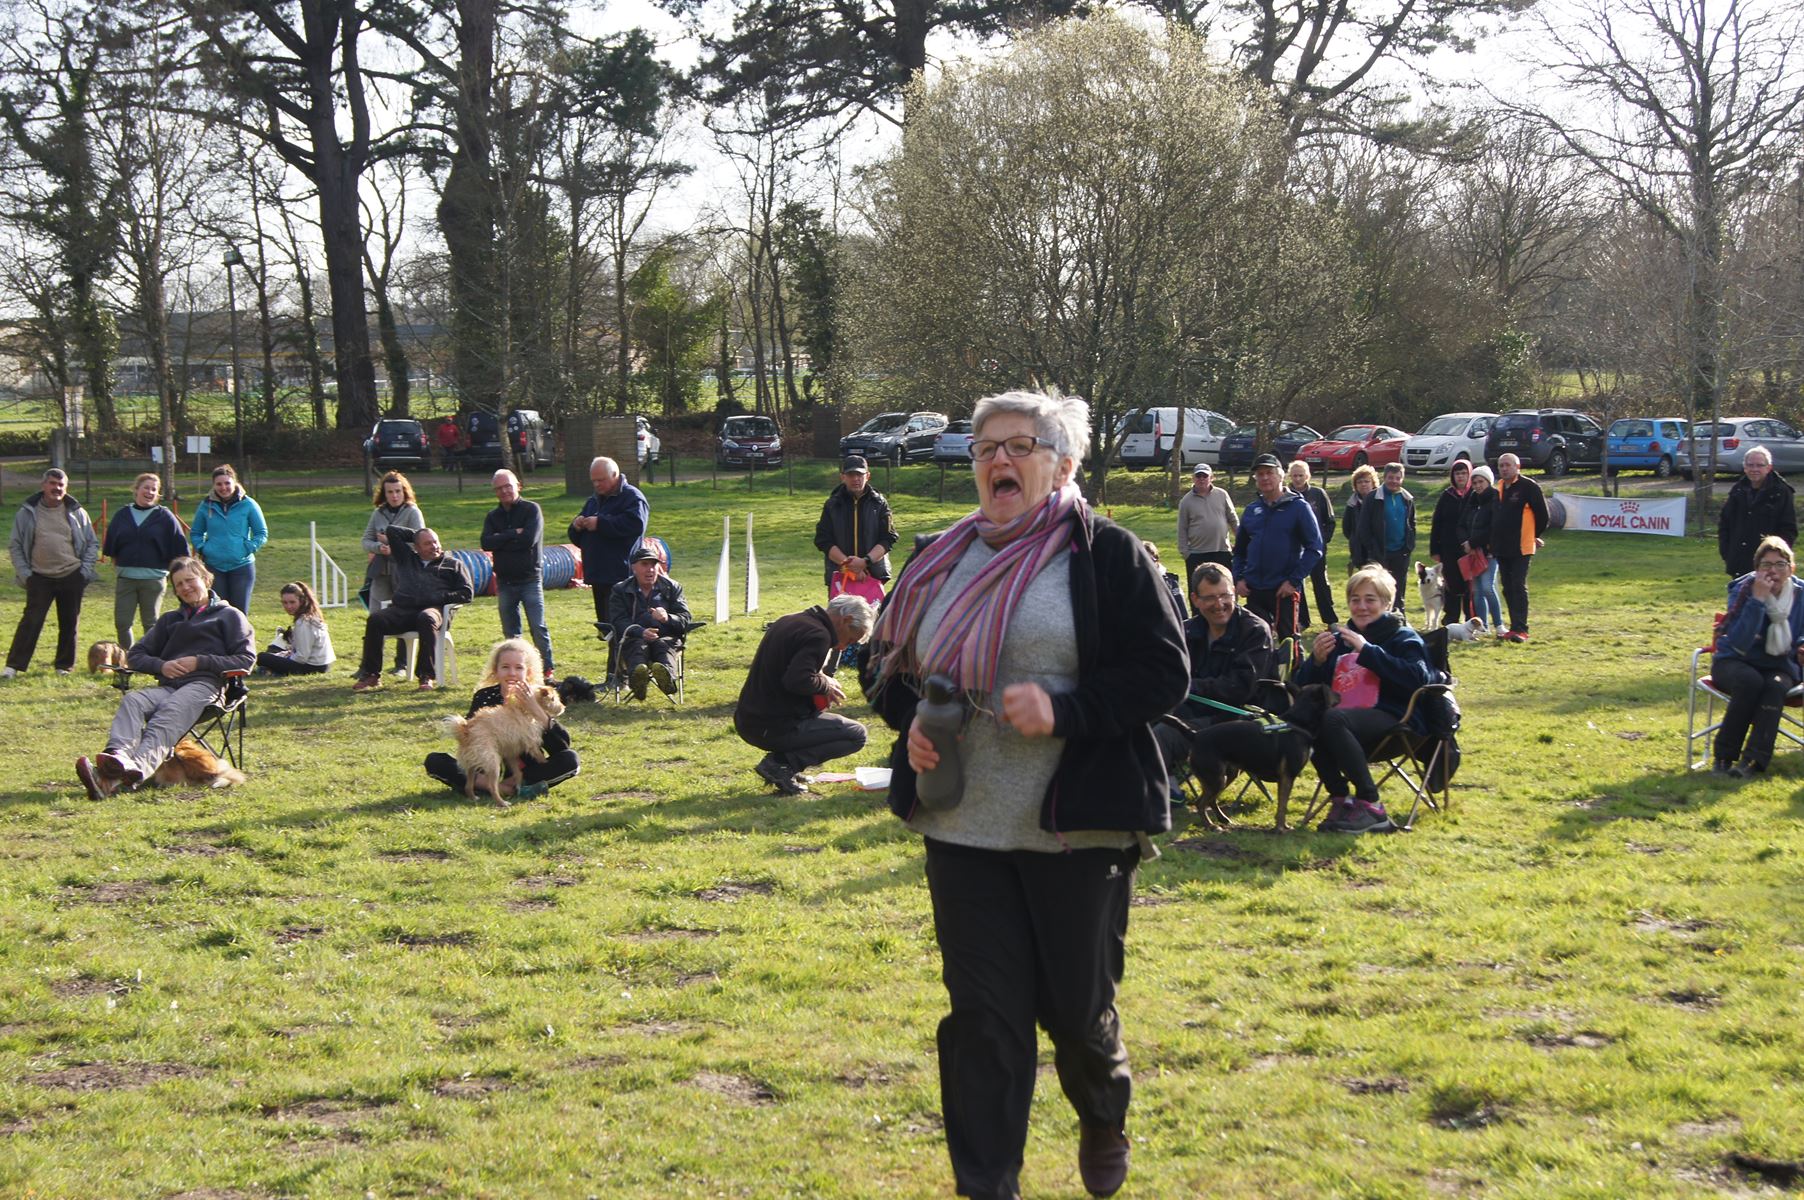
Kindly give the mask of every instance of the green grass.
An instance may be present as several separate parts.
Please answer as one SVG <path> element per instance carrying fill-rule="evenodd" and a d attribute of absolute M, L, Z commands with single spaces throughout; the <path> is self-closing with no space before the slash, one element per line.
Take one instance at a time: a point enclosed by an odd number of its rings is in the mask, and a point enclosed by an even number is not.
<path fill-rule="evenodd" d="M 730 710 L 763 621 L 817 600 L 820 570 L 809 540 L 830 467 L 799 471 L 796 498 L 768 478 L 652 488 L 653 530 L 669 539 L 696 611 L 711 618 L 722 515 L 732 518 L 738 607 L 745 512 L 755 512 L 765 608 L 695 636 L 688 705 L 592 706 L 569 716 L 584 774 L 542 799 L 499 812 L 431 786 L 418 769 L 498 631 L 492 601 L 479 601 L 458 620 L 462 689 L 349 694 L 359 622 L 341 609 L 329 621 L 342 662 L 329 678 L 256 684 L 249 737 L 251 781 L 237 790 L 85 800 L 69 764 L 99 748 L 117 695 L 98 681 L 35 669 L 0 693 L 0 1194 L 11 1196 L 948 1197 L 933 1040 L 943 1003 L 918 844 L 874 795 L 841 788 L 791 801 L 770 796 L 730 727 Z M 1401 837 L 1272 836 L 1266 809 L 1232 834 L 1186 837 L 1141 871 L 1121 1008 L 1136 1076 L 1132 1197 L 1683 1197 L 1754 1189 L 1726 1157 L 1804 1158 L 1804 1021 L 1800 1020 L 1804 758 L 1787 752 L 1770 778 L 1738 787 L 1681 771 L 1686 660 L 1720 603 L 1721 578 L 1710 541 L 1555 534 L 1532 575 L 1534 642 L 1456 647 L 1467 751 L 1454 810 Z M 347 568 L 367 510 L 358 498 L 270 479 L 260 490 L 275 536 L 260 560 L 256 626 L 275 628 L 277 584 L 305 573 L 305 522 L 315 519 Z M 1023 1187 L 1029 1196 L 1076 1198 L 1075 1122 L 1048 1067 L 1040 1081 Z M 587 595 L 550 598 L 562 670 L 599 674 Z M 970 500 L 931 501 L 934 472 L 899 471 L 894 500 L 905 536 L 942 525 Z M 488 498 L 431 484 L 425 512 L 452 547 L 473 545 Z M 82 644 L 110 632 L 110 571 L 87 605 Z M 1169 543 L 1170 513 L 1117 504 L 1116 518 Z M 18 619 L 20 589 L 0 583 L 0 635 Z M 532 483 L 555 526 L 577 505 Z M 860 762 L 879 764 L 889 739 L 879 731 Z"/>

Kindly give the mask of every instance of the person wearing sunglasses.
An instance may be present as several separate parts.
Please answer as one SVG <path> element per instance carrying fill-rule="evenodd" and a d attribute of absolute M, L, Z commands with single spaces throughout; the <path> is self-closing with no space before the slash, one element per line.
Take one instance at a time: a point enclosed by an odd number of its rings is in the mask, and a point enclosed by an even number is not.
<path fill-rule="evenodd" d="M 1804 587 L 1795 576 L 1793 549 L 1781 538 L 1769 535 L 1760 542 L 1754 556 L 1754 570 L 1730 584 L 1728 604 L 1715 641 L 1711 675 L 1717 687 L 1729 697 L 1714 748 L 1714 772 L 1746 779 L 1765 771 L 1773 754 L 1786 694 L 1800 681 L 1804 652 Z"/>

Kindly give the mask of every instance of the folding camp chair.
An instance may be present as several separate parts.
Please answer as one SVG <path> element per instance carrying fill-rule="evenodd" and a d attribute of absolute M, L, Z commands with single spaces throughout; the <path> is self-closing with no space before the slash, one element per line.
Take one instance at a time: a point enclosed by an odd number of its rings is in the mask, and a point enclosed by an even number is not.
<path fill-rule="evenodd" d="M 436 638 L 434 656 L 437 679 L 441 684 L 456 685 L 460 681 L 452 632 L 452 623 L 463 605 L 451 604 L 440 609 L 441 621 Z M 408 632 L 397 636 L 406 649 L 406 671 L 401 677 L 405 679 L 413 678 L 417 661 L 418 632 Z"/>
<path fill-rule="evenodd" d="M 607 647 L 607 661 L 603 686 L 617 703 L 632 698 L 627 675 L 618 666 L 620 654 L 620 639 L 614 626 L 608 622 L 596 621 L 595 625 L 598 635 Z M 676 688 L 676 694 L 671 699 L 673 704 L 683 704 L 685 692 L 686 641 L 688 636 L 706 622 L 691 621 L 682 637 L 675 639 L 675 652 L 669 666 Z M 637 636 L 644 626 L 632 625 L 621 631 L 630 636 Z"/>
<path fill-rule="evenodd" d="M 248 671 L 226 671 L 223 676 L 225 682 L 220 694 L 205 708 L 185 735 L 197 741 L 216 757 L 223 759 L 242 772 L 245 768 L 243 737 L 247 723 L 248 689 L 245 681 Z M 122 667 L 111 668 L 113 676 L 112 686 L 122 692 L 130 690 L 134 676 L 145 673 Z"/>
<path fill-rule="evenodd" d="M 1716 685 L 1707 667 L 1725 614 L 1717 612 L 1714 618 L 1711 638 L 1708 644 L 1693 650 L 1690 662 L 1690 680 L 1687 693 L 1686 765 L 1688 770 L 1699 770 L 1711 766 L 1714 756 L 1713 741 L 1722 724 L 1723 715 L 1718 715 L 1717 704 L 1727 706 L 1730 697 Z M 1804 683 L 1788 691 L 1777 734 L 1796 746 L 1804 750 Z"/>

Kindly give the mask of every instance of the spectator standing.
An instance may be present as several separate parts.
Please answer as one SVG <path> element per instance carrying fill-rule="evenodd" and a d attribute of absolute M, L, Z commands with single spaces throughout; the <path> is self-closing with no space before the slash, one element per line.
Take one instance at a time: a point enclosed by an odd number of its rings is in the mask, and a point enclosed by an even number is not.
<path fill-rule="evenodd" d="M 256 553 L 267 543 L 269 535 L 262 509 L 244 491 L 231 464 L 222 464 L 212 472 L 212 491 L 199 505 L 189 531 L 189 542 L 213 575 L 213 592 L 247 616 L 256 574 Z"/>
<path fill-rule="evenodd" d="M 1471 481 L 1458 524 L 1462 550 L 1466 552 L 1481 551 L 1486 555 L 1486 568 L 1469 583 L 1472 615 L 1484 619 L 1500 640 L 1505 631 L 1496 585 L 1498 565 L 1492 549 L 1491 539 L 1497 502 L 1497 494 L 1491 469 L 1484 464 L 1472 469 Z"/>
<path fill-rule="evenodd" d="M 1300 589 L 1323 558 L 1323 542 L 1310 503 L 1284 486 L 1282 469 L 1275 455 L 1261 454 L 1254 462 L 1253 478 L 1259 494 L 1243 513 L 1236 539 L 1232 567 L 1237 594 L 1248 600 L 1248 607 L 1272 625 L 1280 641 L 1295 636 L 1310 623 Z"/>
<path fill-rule="evenodd" d="M 1454 462 L 1449 471 L 1449 483 L 1438 499 L 1431 521 L 1429 549 L 1432 560 L 1441 566 L 1444 604 L 1443 624 L 1452 625 L 1461 621 L 1466 611 L 1469 587 L 1460 570 L 1459 560 L 1462 554 L 1461 522 L 1466 509 L 1471 477 L 1471 464 L 1464 459 Z"/>
<path fill-rule="evenodd" d="M 1382 487 L 1378 495 L 1381 507 L 1383 549 L 1382 564 L 1395 583 L 1392 609 L 1402 613 L 1406 606 L 1407 582 L 1412 573 L 1411 560 L 1417 539 L 1415 502 L 1412 494 L 1403 487 L 1405 472 L 1402 463 L 1391 463 L 1384 466 Z"/>
<path fill-rule="evenodd" d="M 67 494 L 67 475 L 58 468 L 45 471 L 39 493 L 27 498 L 15 517 L 9 547 L 14 574 L 27 596 L 0 678 L 11 679 L 28 667 L 50 607 L 55 604 L 59 633 L 52 664 L 59 674 L 70 674 L 74 669 L 80 610 L 85 587 L 96 578 L 100 544 L 85 509 Z"/>
<path fill-rule="evenodd" d="M 540 506 L 521 497 L 518 477 L 507 469 L 497 470 L 491 480 L 499 504 L 485 516 L 480 541 L 481 548 L 491 554 L 495 576 L 500 626 L 505 639 L 520 638 L 522 630 L 521 611 L 524 607 L 526 622 L 542 662 L 542 676 L 547 682 L 556 679 L 552 645 L 545 617 L 545 601 L 543 585 L 543 518 Z"/>
<path fill-rule="evenodd" d="M 134 480 L 133 503 L 116 511 L 109 523 L 100 552 L 114 562 L 116 576 L 114 618 L 118 644 L 128 649 L 133 643 L 133 617 L 137 617 L 146 634 L 158 617 L 166 589 L 169 563 L 187 553 L 187 539 L 172 511 L 158 504 L 161 482 L 157 474 L 147 471 Z"/>
<path fill-rule="evenodd" d="M 453 470 L 459 438 L 457 423 L 451 417 L 440 421 L 436 430 L 436 440 L 440 450 L 441 460 L 441 469 L 447 472 Z"/>
<path fill-rule="evenodd" d="M 1534 554 L 1544 545 L 1542 537 L 1548 526 L 1548 512 L 1542 490 L 1536 482 L 1521 475 L 1518 455 L 1507 453 L 1500 457 L 1498 467 L 1498 502 L 1494 513 L 1491 539 L 1494 556 L 1497 560 L 1509 625 L 1504 640 L 1520 643 L 1529 641 L 1527 578 Z"/>
<path fill-rule="evenodd" d="M 733 713 L 735 729 L 744 742 L 767 752 L 754 771 L 785 796 L 807 792 L 805 771 L 816 764 L 858 752 L 865 744 L 868 732 L 861 723 L 825 710 L 844 701 L 846 692 L 824 669 L 833 653 L 868 640 L 875 612 L 863 598 L 845 593 L 821 605 L 777 619 L 766 631 L 753 659 Z"/>
<path fill-rule="evenodd" d="M 1337 620 L 1333 592 L 1326 578 L 1326 546 L 1333 541 L 1336 524 L 1333 506 L 1324 489 L 1313 484 L 1309 464 L 1299 459 L 1288 464 L 1287 477 L 1290 490 L 1305 498 L 1316 518 L 1323 543 L 1323 558 L 1310 573 L 1310 578 L 1317 615 L 1324 624 L 1333 624 Z"/>
<path fill-rule="evenodd" d="M 467 567 L 443 550 L 436 533 L 429 528 L 416 531 L 394 526 L 380 537 L 390 546 L 397 587 L 391 605 L 368 613 L 358 676 L 352 689 L 359 692 L 381 687 L 380 663 L 383 637 L 411 633 L 418 634 L 415 674 L 420 691 L 436 688 L 436 639 L 443 622 L 443 607 L 470 602 L 474 588 Z"/>
<path fill-rule="evenodd" d="M 1352 492 L 1344 511 L 1341 527 L 1347 542 L 1349 560 L 1347 572 L 1349 576 L 1365 565 L 1382 564 L 1383 548 L 1381 506 L 1374 497 L 1379 490 L 1377 470 L 1368 464 L 1363 464 L 1354 471 L 1351 482 Z"/>
<path fill-rule="evenodd" d="M 1796 544 L 1798 531 L 1793 488 L 1773 467 L 1771 452 L 1761 445 L 1747 449 L 1743 459 L 1743 475 L 1731 488 L 1719 518 L 1719 555 L 1729 576 L 1737 579 L 1753 571 L 1755 550 L 1766 536 L 1777 536 L 1788 545 Z"/>
<path fill-rule="evenodd" d="M 364 585 L 368 592 L 367 607 L 372 612 L 389 604 L 395 594 L 390 545 L 379 536 L 395 526 L 418 531 L 426 526 L 409 479 L 399 471 L 389 471 L 380 480 L 373 509 L 362 537 L 362 545 L 368 556 Z M 397 640 L 394 669 L 397 674 L 406 674 L 405 644 Z"/>
<path fill-rule="evenodd" d="M 663 572 L 661 556 L 655 548 L 644 544 L 631 555 L 630 577 L 616 584 L 609 597 L 609 621 L 621 643 L 616 669 L 625 676 L 635 698 L 645 699 L 648 684 L 654 680 L 665 695 L 675 695 L 676 685 L 671 672 L 677 647 L 690 628 L 691 615 L 680 584 Z"/>
<path fill-rule="evenodd" d="M 1200 462 L 1193 470 L 1193 486 L 1179 501 L 1177 537 L 1186 580 L 1194 578 L 1197 568 L 1207 561 L 1226 567 L 1231 566 L 1233 541 L 1239 525 L 1239 517 L 1226 490 L 1214 485 L 1212 465 Z"/>
<path fill-rule="evenodd" d="M 869 484 L 868 462 L 863 456 L 851 455 L 842 462 L 841 480 L 824 503 L 813 542 L 825 556 L 825 581 L 830 589 L 835 575 L 849 569 L 858 580 L 868 576 L 884 583 L 892 577 L 888 554 L 898 538 L 888 501 Z"/>
<path fill-rule="evenodd" d="M 613 586 L 629 575 L 628 557 L 645 535 L 650 508 L 644 494 L 623 477 L 614 459 L 599 456 L 591 462 L 590 476 L 594 491 L 570 526 L 570 537 L 582 553 L 585 583 L 590 587 L 597 621 L 606 621 L 609 595 Z"/>

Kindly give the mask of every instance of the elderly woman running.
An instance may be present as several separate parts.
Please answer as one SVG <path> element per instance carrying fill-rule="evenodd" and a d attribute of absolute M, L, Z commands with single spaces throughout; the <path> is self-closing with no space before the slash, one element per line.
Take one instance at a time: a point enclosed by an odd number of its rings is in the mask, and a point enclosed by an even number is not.
<path fill-rule="evenodd" d="M 1160 573 L 1135 536 L 1091 512 L 1072 478 L 1089 438 L 1088 407 L 1079 399 L 1013 391 L 982 400 L 975 409 L 971 442 L 979 506 L 910 558 L 880 616 L 874 640 L 883 647 L 870 694 L 887 723 L 905 734 L 892 751 L 891 808 L 925 838 L 926 869 L 950 1010 L 938 1028 L 942 1106 L 957 1191 L 971 1197 L 1016 1197 L 1036 1072 L 1036 1019 L 1052 1038 L 1061 1086 L 1080 1119 L 1078 1163 L 1085 1188 L 1099 1197 L 1116 1192 L 1127 1175 L 1129 1146 L 1124 1130 L 1131 1084 L 1115 1000 L 1122 971 L 1131 883 L 1150 834 L 1168 829 L 1167 778 L 1150 726 L 1185 698 L 1188 663 L 1181 629 Z M 933 773 L 942 760 L 919 717 L 948 707 L 937 682 L 931 706 L 920 699 L 927 681 L 945 676 L 972 716 L 959 740 L 963 790 L 949 806 Z"/>

